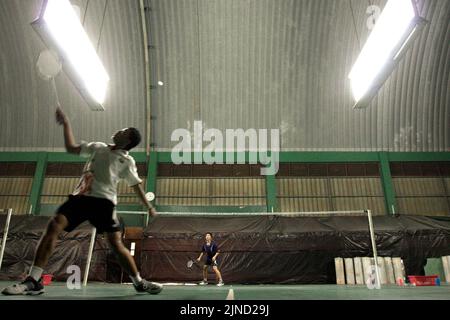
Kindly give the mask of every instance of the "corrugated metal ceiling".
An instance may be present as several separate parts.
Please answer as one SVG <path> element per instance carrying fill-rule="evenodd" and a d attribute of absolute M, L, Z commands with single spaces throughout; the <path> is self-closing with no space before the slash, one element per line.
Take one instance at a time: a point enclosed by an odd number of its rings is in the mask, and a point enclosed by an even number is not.
<path fill-rule="evenodd" d="M 206 127 L 219 129 L 280 128 L 282 135 L 283 150 L 337 150 L 450 151 L 450 49 L 450 0 L 420 0 L 419 7 L 421 13 L 429 22 L 419 38 L 381 90 L 371 106 L 364 110 L 353 110 L 347 76 L 369 32 L 367 8 L 371 3 L 383 7 L 385 1 L 323 0 L 147 0 L 147 4 L 153 9 L 147 13 L 151 41 L 152 85 L 162 80 L 165 84 L 152 91 L 153 139 L 158 149 L 169 149 L 175 144 L 169 140 L 174 129 L 187 128 L 191 130 L 194 120 L 202 120 Z M 132 125 L 145 131 L 145 71 L 139 0 L 77 0 L 87 32 L 94 43 L 100 39 L 99 54 L 112 78 L 105 113 L 94 113 L 90 111 L 63 73 L 56 80 L 60 100 L 73 122 L 75 134 L 79 139 L 108 141 L 113 131 Z M 0 106 L 2 113 L 0 120 L 0 150 L 55 150 L 63 147 L 62 135 L 53 118 L 54 98 L 51 85 L 39 78 L 34 65 L 39 54 L 45 47 L 30 26 L 41 4 L 41 0 L 9 0 L 0 2 Z M 100 30 L 105 4 L 107 9 L 101 38 Z"/>

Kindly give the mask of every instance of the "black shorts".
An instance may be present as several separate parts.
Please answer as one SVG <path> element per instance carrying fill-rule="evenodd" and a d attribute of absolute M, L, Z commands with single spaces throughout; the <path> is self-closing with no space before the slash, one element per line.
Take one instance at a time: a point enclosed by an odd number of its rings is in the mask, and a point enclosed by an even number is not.
<path fill-rule="evenodd" d="M 67 232 L 71 232 L 83 222 L 88 221 L 97 229 L 97 233 L 112 232 L 116 232 L 121 230 L 119 221 L 117 218 L 115 211 L 115 205 L 111 201 L 107 199 L 84 196 L 77 196 L 69 195 L 69 199 L 57 209 L 57 214 L 62 214 L 67 218 L 69 225 L 64 230 Z"/>
<path fill-rule="evenodd" d="M 217 261 L 212 261 L 212 259 L 207 259 L 205 263 L 205 266 L 214 266 L 212 267 L 216 266 L 217 268 L 218 264 L 218 261 L 216 260 Z"/>

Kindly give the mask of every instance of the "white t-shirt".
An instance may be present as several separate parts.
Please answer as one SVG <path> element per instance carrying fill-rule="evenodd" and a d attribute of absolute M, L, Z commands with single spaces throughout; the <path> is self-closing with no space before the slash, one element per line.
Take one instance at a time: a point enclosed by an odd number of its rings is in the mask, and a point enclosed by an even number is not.
<path fill-rule="evenodd" d="M 82 176 L 78 185 L 72 195 L 82 195 L 100 198 L 105 198 L 117 205 L 117 187 L 119 180 L 124 179 L 130 187 L 143 183 L 138 175 L 135 161 L 126 150 L 112 150 L 107 144 L 100 142 L 93 142 L 89 143 L 82 141 L 80 156 L 85 157 L 89 159 L 84 168 Z"/>

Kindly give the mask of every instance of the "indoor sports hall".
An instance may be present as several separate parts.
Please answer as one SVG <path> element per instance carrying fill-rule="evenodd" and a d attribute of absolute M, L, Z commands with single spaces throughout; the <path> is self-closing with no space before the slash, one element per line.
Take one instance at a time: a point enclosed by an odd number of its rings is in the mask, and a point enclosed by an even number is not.
<path fill-rule="evenodd" d="M 0 0 L 0 300 L 180 300 L 260 301 L 271 300 L 450 300 L 450 0 Z"/>

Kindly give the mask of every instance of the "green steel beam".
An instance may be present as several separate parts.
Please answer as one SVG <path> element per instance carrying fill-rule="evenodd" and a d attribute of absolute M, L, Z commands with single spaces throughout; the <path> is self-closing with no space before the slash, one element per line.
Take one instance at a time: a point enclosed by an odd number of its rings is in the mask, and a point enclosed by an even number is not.
<path fill-rule="evenodd" d="M 83 163 L 87 161 L 87 159 L 79 156 L 80 155 L 68 154 L 70 153 L 60 152 L 55 153 L 51 152 L 53 153 L 48 153 L 48 162 L 67 163 Z M 137 152 L 133 153 L 133 152 L 129 154 L 134 158 L 137 163 L 145 163 L 147 159 L 145 153 L 141 152 Z"/>
<path fill-rule="evenodd" d="M 393 152 L 388 154 L 388 160 L 392 162 L 396 161 L 401 162 L 426 162 L 441 161 L 445 162 L 446 161 L 450 161 L 450 152 Z"/>
<path fill-rule="evenodd" d="M 40 200 L 42 188 L 44 183 L 46 167 L 47 166 L 48 154 L 45 152 L 38 152 L 37 155 L 37 160 L 35 172 L 32 185 L 30 197 L 31 210 L 31 214 L 35 215 L 39 215 L 40 205 Z"/>
<path fill-rule="evenodd" d="M 233 152 L 227 152 L 225 153 L 214 153 L 215 156 L 217 154 L 217 156 L 222 155 L 223 163 L 226 163 L 227 158 L 228 159 L 234 159 L 235 163 L 237 161 L 238 157 L 244 157 L 246 163 L 250 162 L 250 157 L 252 157 L 252 159 L 256 159 L 255 162 L 259 161 L 259 154 L 256 152 L 239 152 L 241 153 Z M 158 152 L 158 162 L 161 163 L 172 163 L 172 153 L 170 152 Z M 193 152 L 188 156 L 193 164 L 195 159 L 203 159 L 203 154 L 198 152 Z"/>
<path fill-rule="evenodd" d="M 286 162 L 309 163 L 315 163 L 338 162 L 378 162 L 378 156 L 377 152 L 280 152 L 280 163 Z"/>
<path fill-rule="evenodd" d="M 379 156 L 381 175 L 381 180 L 383 189 L 386 208 L 386 212 L 393 215 L 397 212 L 397 208 L 395 191 L 392 179 L 390 168 L 389 157 L 388 153 L 383 152 L 379 152 Z"/>
<path fill-rule="evenodd" d="M 136 163 L 147 163 L 147 156 L 145 152 L 130 152 L 130 155 L 135 159 Z"/>
<path fill-rule="evenodd" d="M 277 212 L 279 211 L 278 204 L 277 192 L 276 177 L 275 175 L 267 175 L 265 176 L 266 184 L 266 194 L 267 208 L 267 212 Z"/>
<path fill-rule="evenodd" d="M 157 171 L 159 154 L 157 152 L 151 151 L 149 157 L 147 169 L 147 180 L 146 191 L 148 192 L 152 192 L 156 194 Z"/>
<path fill-rule="evenodd" d="M 296 162 L 300 163 L 304 162 L 315 163 L 338 162 L 379 162 L 378 152 L 280 152 L 279 159 L 281 163 L 292 162 Z M 172 163 L 171 152 L 158 152 L 158 159 L 160 163 Z M 233 159 L 237 159 L 237 153 L 227 153 L 223 158 L 225 162 L 227 156 L 233 155 Z M 201 156 L 191 153 L 190 158 L 192 163 L 195 158 L 201 159 Z M 252 156 L 259 161 L 259 153 L 252 153 Z M 245 158 L 248 163 L 250 152 L 245 152 Z M 422 158 L 432 159 L 433 155 L 425 156 Z M 448 160 L 450 161 L 450 156 L 448 156 Z"/>
<path fill-rule="evenodd" d="M 339 162 L 379 162 L 379 152 L 280 152 L 280 162 L 308 162 L 312 163 Z M 450 161 L 450 152 L 386 152 L 389 161 L 431 162 L 434 161 Z M 36 162 L 39 152 L 0 152 L 0 162 Z M 48 162 L 84 162 L 87 160 L 78 156 L 69 154 L 62 152 L 48 152 Z M 172 163 L 171 152 L 158 152 L 158 163 Z M 132 152 L 131 154 L 137 162 L 141 163 L 146 162 L 146 156 L 145 152 Z M 247 162 L 250 156 L 250 152 L 245 152 L 245 158 Z M 226 153 L 237 159 L 237 153 Z M 256 152 L 252 154 L 259 160 L 259 156 Z M 191 155 L 192 159 L 195 156 Z"/>
<path fill-rule="evenodd" d="M 161 163 L 172 163 L 171 154 L 171 152 L 158 152 L 158 162 Z"/>
<path fill-rule="evenodd" d="M 64 152 L 51 152 L 49 153 L 48 154 L 48 162 L 61 163 L 82 163 L 86 162 L 86 158 L 83 158 L 78 155 L 71 154 Z"/>
<path fill-rule="evenodd" d="M 0 152 L 0 162 L 37 162 L 39 152 Z"/>

